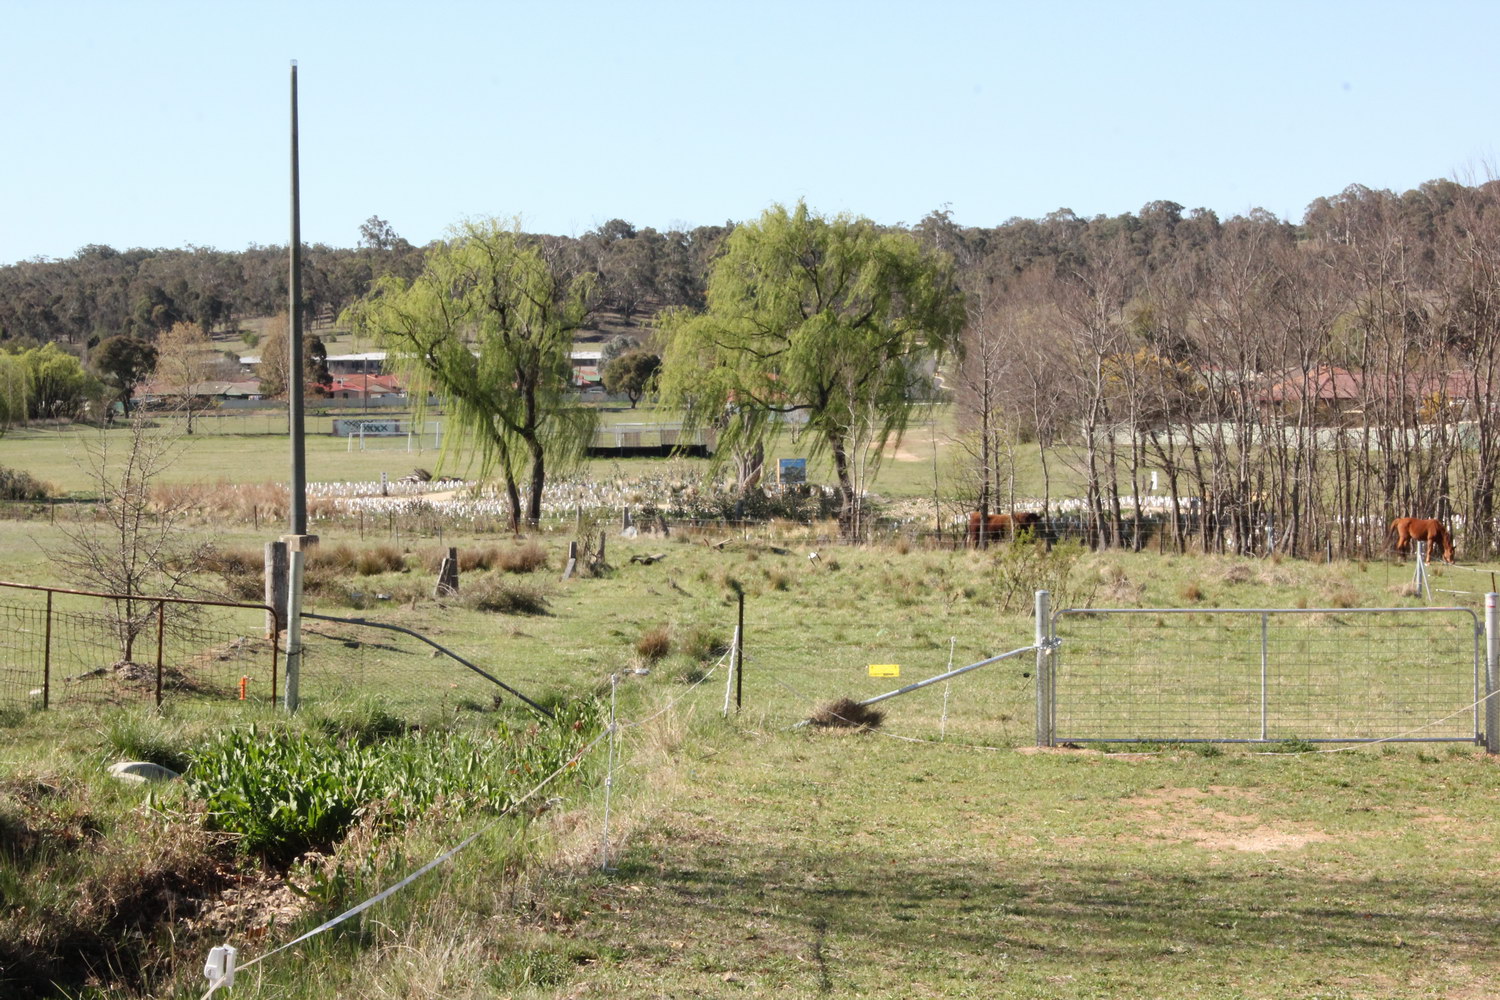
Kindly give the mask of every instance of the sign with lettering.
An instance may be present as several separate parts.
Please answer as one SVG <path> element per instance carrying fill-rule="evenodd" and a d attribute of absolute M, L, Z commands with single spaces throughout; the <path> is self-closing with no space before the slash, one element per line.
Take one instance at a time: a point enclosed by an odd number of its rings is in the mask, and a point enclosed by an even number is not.
<path fill-rule="evenodd" d="M 355 419 L 335 418 L 333 422 L 333 436 L 399 436 L 407 434 L 407 429 L 402 426 L 403 421 L 395 419 Z"/>
<path fill-rule="evenodd" d="M 869 664 L 868 671 L 870 677 L 892 678 L 896 678 L 900 676 L 900 668 L 898 664 Z"/>

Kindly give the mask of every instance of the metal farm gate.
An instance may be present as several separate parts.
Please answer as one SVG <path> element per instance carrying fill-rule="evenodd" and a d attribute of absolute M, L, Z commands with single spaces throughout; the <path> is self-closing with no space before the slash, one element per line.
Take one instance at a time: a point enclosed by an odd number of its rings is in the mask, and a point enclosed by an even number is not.
<path fill-rule="evenodd" d="M 1480 647 L 1484 632 L 1475 613 L 1466 607 L 1350 609 L 1067 609 L 1052 616 L 1044 687 L 1038 691 L 1038 739 L 1042 743 L 1168 741 L 1242 742 L 1482 741 L 1485 676 Z"/>

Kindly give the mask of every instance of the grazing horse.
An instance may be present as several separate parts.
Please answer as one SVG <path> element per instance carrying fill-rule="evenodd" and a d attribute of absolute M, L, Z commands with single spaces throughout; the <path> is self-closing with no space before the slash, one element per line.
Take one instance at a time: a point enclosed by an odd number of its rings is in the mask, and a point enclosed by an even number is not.
<path fill-rule="evenodd" d="M 1018 511 L 1011 514 L 990 514 L 983 522 L 985 539 L 1010 538 L 1024 530 L 1032 530 L 1038 533 L 1043 523 L 1041 514 L 1029 511 Z M 982 516 L 978 511 L 969 513 L 967 537 L 970 547 L 978 547 L 980 540 Z"/>
<path fill-rule="evenodd" d="M 1429 546 L 1429 557 L 1434 548 L 1440 545 L 1443 561 L 1450 563 L 1454 563 L 1454 547 L 1451 535 L 1442 522 L 1436 519 L 1424 519 L 1408 517 L 1404 517 L 1393 520 L 1389 534 L 1396 539 L 1395 549 L 1398 554 L 1404 557 L 1408 552 L 1412 541 L 1426 542 Z"/>

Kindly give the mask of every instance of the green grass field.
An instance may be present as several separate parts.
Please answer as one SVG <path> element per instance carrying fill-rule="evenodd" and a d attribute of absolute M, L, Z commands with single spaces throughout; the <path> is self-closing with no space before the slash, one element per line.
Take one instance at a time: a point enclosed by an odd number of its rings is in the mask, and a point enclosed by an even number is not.
<path fill-rule="evenodd" d="M 285 415 L 269 411 L 211 413 L 196 418 L 194 435 L 180 435 L 179 456 L 161 480 L 170 483 L 245 483 L 286 482 L 290 477 L 290 455 Z M 441 465 L 429 431 L 410 443 L 406 438 L 366 438 L 365 449 L 331 433 L 333 417 L 311 414 L 306 421 L 305 448 L 309 482 L 377 481 L 383 471 L 395 479 L 418 466 L 463 477 L 478 473 L 466 451 L 446 454 Z M 129 438 L 129 429 L 121 425 L 106 431 L 77 425 L 61 428 L 12 428 L 0 438 L 0 466 L 21 470 L 65 493 L 88 493 L 93 483 L 86 470 L 86 443 L 102 434 L 119 443 Z M 869 487 L 876 492 L 895 497 L 931 497 L 935 478 L 944 497 L 955 491 L 952 417 L 944 408 L 918 419 L 900 443 L 890 447 Z M 665 465 L 661 459 L 599 457 L 593 459 L 577 474 L 599 478 L 616 474 L 639 477 Z M 643 405 L 634 411 L 624 407 L 601 408 L 602 424 L 675 422 L 681 415 Z M 1039 495 L 1042 487 L 1033 446 L 1023 446 L 1018 453 L 1016 491 L 1019 496 Z M 773 442 L 767 453 L 768 473 L 774 475 L 776 459 L 807 457 L 807 448 L 787 435 Z M 832 472 L 825 459 L 813 459 L 808 468 L 810 482 L 832 483 Z M 154 417 L 166 429 L 185 426 L 178 416 Z M 695 459 L 673 459 L 689 468 L 705 468 L 706 461 Z M 359 415 L 358 409 L 340 410 L 341 415 Z M 936 473 L 932 464 L 935 452 L 939 458 Z"/>

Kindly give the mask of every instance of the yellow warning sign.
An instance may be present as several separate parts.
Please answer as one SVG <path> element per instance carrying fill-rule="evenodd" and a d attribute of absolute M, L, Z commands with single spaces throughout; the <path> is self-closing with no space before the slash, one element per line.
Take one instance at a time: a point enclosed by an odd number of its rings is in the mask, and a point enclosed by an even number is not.
<path fill-rule="evenodd" d="M 900 668 L 898 664 L 870 664 L 867 669 L 870 677 L 895 678 L 900 676 Z"/>

